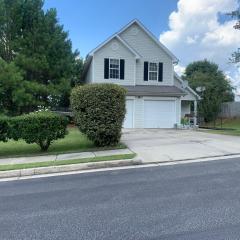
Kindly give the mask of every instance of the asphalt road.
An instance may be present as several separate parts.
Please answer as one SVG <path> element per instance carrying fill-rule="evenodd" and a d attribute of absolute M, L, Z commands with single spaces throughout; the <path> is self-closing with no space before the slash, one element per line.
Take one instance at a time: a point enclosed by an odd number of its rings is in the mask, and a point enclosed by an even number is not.
<path fill-rule="evenodd" d="M 122 170 L 53 177 L 9 182 L 0 182 L 0 239 L 33 240 L 37 239 L 46 240 L 64 239 L 68 240 L 79 239 L 138 240 L 149 239 L 154 240 L 161 239 L 182 240 L 193 239 L 205 240 L 240 239 L 240 159 L 233 160 L 215 161 L 210 162 L 147 168 Z"/>

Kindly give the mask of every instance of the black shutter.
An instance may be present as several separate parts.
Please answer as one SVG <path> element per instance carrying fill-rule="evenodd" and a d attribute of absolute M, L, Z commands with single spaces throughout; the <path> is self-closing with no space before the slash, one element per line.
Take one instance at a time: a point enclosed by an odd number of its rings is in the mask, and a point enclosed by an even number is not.
<path fill-rule="evenodd" d="M 120 79 L 123 80 L 124 80 L 125 70 L 125 60 L 124 59 L 120 59 Z"/>
<path fill-rule="evenodd" d="M 148 62 L 144 62 L 144 81 L 148 81 Z"/>
<path fill-rule="evenodd" d="M 108 58 L 104 58 L 104 79 L 109 79 L 109 59 Z"/>
<path fill-rule="evenodd" d="M 163 63 L 161 62 L 159 62 L 159 66 L 158 77 L 158 81 L 161 82 L 163 81 Z"/>

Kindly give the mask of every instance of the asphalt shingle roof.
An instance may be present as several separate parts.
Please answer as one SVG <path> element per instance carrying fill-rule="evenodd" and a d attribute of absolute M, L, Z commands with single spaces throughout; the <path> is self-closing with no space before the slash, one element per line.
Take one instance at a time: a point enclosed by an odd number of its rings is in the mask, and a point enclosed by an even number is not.
<path fill-rule="evenodd" d="M 175 86 L 159 86 L 153 85 L 155 86 L 147 85 L 138 85 L 134 86 L 123 86 L 127 91 L 127 95 L 130 96 L 183 96 L 188 94 L 183 90 Z"/>

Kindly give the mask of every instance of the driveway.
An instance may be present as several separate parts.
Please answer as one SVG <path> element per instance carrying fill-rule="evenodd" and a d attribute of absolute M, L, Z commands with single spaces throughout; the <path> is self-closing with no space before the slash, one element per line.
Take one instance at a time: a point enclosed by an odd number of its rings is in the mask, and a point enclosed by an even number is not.
<path fill-rule="evenodd" d="M 211 134 L 206 132 L 190 130 L 157 129 L 124 129 L 123 132 L 122 141 L 127 144 L 130 149 L 138 154 L 138 156 L 145 162 L 160 162 L 178 160 L 201 158 L 208 157 L 228 155 L 235 154 L 240 154 L 240 137 L 214 134 Z"/>

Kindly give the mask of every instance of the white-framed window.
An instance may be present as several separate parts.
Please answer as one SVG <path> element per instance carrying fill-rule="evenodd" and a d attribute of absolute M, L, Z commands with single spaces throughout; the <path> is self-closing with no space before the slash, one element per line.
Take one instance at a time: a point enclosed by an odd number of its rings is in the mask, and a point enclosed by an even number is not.
<path fill-rule="evenodd" d="M 148 74 L 149 78 L 149 80 L 156 81 L 158 81 L 158 64 L 153 62 L 149 62 L 149 67 L 148 71 L 149 70 Z"/>
<path fill-rule="evenodd" d="M 109 78 L 112 79 L 119 79 L 120 75 L 120 59 L 118 59 L 110 58 L 109 61 Z"/>

